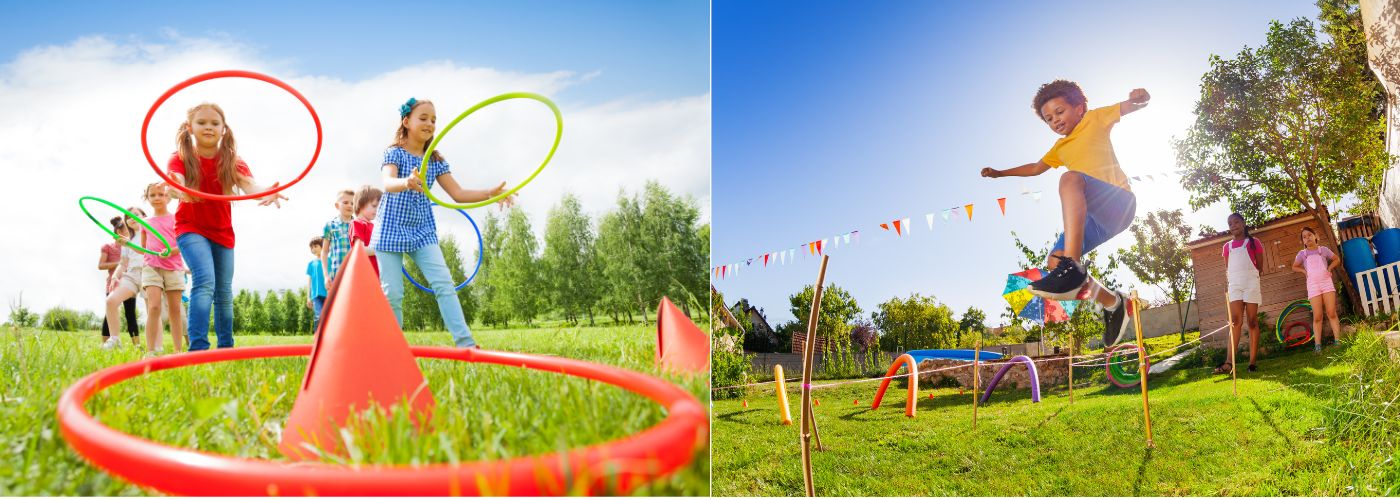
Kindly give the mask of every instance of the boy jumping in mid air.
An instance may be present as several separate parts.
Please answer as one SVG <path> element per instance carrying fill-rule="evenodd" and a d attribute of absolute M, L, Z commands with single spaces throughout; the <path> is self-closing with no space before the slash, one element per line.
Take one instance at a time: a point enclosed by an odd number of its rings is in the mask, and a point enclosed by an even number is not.
<path fill-rule="evenodd" d="M 1125 297 L 1122 293 L 1099 286 L 1078 261 L 1087 253 L 1129 227 L 1135 216 L 1136 200 L 1129 183 L 1116 158 L 1109 136 L 1113 125 L 1124 115 L 1145 107 L 1150 97 L 1146 89 L 1133 89 L 1125 101 L 1088 111 L 1086 97 L 1076 82 L 1057 80 L 1040 87 L 1033 101 L 1033 110 L 1053 131 L 1062 136 L 1039 161 L 1003 170 L 984 168 L 980 174 L 985 177 L 1020 176 L 1026 177 L 1039 175 L 1054 167 L 1065 167 L 1069 170 L 1060 177 L 1059 185 L 1064 229 L 1046 262 L 1051 272 L 1029 286 L 1034 295 L 1056 300 L 1093 299 L 1103 307 L 1105 347 L 1120 343 L 1127 331 Z"/>

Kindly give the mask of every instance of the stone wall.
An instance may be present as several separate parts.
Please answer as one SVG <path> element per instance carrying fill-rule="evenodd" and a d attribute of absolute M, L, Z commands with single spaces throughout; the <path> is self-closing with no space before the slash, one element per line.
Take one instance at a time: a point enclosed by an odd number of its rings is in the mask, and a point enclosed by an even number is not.
<path fill-rule="evenodd" d="M 963 388 L 971 388 L 973 371 L 971 366 L 934 372 L 932 370 L 967 364 L 969 362 L 957 360 L 942 360 L 926 359 L 921 362 L 919 368 L 921 384 L 930 384 L 939 382 L 946 378 L 954 378 Z M 1064 356 L 1049 355 L 1033 358 L 1038 372 L 1040 385 L 1043 391 L 1058 385 L 1066 385 L 1068 381 L 1068 360 L 1060 359 Z M 1017 362 L 1006 374 L 998 385 L 996 390 L 1023 389 L 1031 387 L 1029 373 L 1022 362 Z M 998 370 L 1002 368 L 1002 360 L 984 363 L 980 368 L 981 386 L 985 387 Z"/>

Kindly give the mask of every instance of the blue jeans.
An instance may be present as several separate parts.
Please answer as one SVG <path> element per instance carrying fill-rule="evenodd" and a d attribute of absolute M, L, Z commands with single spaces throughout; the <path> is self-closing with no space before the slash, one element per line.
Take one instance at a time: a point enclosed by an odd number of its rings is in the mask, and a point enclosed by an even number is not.
<path fill-rule="evenodd" d="M 312 299 L 313 306 L 314 306 L 313 327 L 312 334 L 318 333 L 319 323 L 326 298 L 325 296 L 319 296 Z"/>
<path fill-rule="evenodd" d="M 376 251 L 380 268 L 379 275 L 381 286 L 389 302 L 398 323 L 402 328 L 402 304 L 405 280 L 401 272 L 404 254 L 410 256 L 425 276 L 436 297 L 441 316 L 457 347 L 468 348 L 476 345 L 469 328 L 466 323 L 448 267 L 438 244 L 431 244 L 409 252 Z"/>
<path fill-rule="evenodd" d="M 1134 193 L 1088 175 L 1078 174 L 1084 177 L 1085 216 L 1083 232 L 1082 253 L 1086 254 L 1128 228 L 1134 220 L 1136 209 L 1136 199 Z M 1064 233 L 1061 232 L 1051 252 L 1065 249 Z M 1071 175 L 1070 171 L 1062 175 Z"/>
<path fill-rule="evenodd" d="M 215 243 L 197 233 L 184 233 L 177 237 L 177 245 L 192 275 L 192 286 L 187 327 L 190 351 L 209 350 L 208 332 L 211 307 L 211 302 L 218 348 L 233 347 L 233 312 L 231 284 L 234 270 L 234 250 Z"/>

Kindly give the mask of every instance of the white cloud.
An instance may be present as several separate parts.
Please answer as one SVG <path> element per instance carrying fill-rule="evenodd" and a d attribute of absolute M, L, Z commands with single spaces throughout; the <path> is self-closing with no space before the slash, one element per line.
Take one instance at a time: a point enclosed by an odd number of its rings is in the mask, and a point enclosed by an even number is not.
<path fill-rule="evenodd" d="M 325 132 L 317 166 L 299 183 L 283 193 L 292 199 L 280 209 L 236 202 L 233 217 L 237 235 L 235 289 L 293 288 L 305 285 L 306 243 L 334 213 L 331 204 L 337 190 L 378 183 L 380 156 L 397 126 L 397 106 L 411 96 L 436 102 L 440 130 L 470 104 L 506 91 L 530 91 L 553 97 L 564 113 L 565 127 L 560 149 L 546 170 L 520 193 L 518 204 L 530 213 L 537 233 L 542 233 L 547 209 L 566 191 L 574 193 L 594 216 L 612 209 L 619 187 L 637 193 L 647 179 L 656 179 L 676 193 L 696 197 L 709 221 L 710 163 L 710 94 L 660 101 L 569 102 L 567 89 L 588 84 L 597 73 L 525 73 L 502 69 L 463 67 L 448 61 L 424 61 L 359 81 L 299 73 L 232 40 L 174 37 L 172 44 L 87 37 L 65 45 L 32 48 L 0 68 L 0 148 L 7 240 L 0 249 L 0 295 L 11 301 L 22 291 L 30 310 L 42 311 L 56 305 L 88 310 L 100 310 L 103 273 L 96 269 L 100 246 L 108 240 L 75 206 L 80 195 L 97 196 L 125 206 L 140 205 L 139 193 L 144 184 L 158 180 L 145 160 L 138 140 L 141 122 L 153 100 L 177 82 L 203 72 L 234 68 L 271 74 L 294 86 L 315 105 Z M 242 155 L 262 183 L 293 180 L 311 157 L 315 136 L 309 114 L 291 95 L 264 83 L 243 79 L 223 79 L 202 83 L 176 94 L 154 115 L 148 138 L 153 156 L 162 163 L 174 149 L 173 136 L 186 108 L 205 100 L 223 106 Z M 477 187 L 521 181 L 542 159 L 552 138 L 553 120 L 545 108 L 534 101 L 514 100 L 487 107 L 458 125 L 440 144 L 460 184 Z M 466 242 L 476 239 L 464 219 L 444 209 L 437 212 L 440 228 Z M 115 214 L 96 205 L 93 212 L 103 221 Z M 486 207 L 471 214 L 484 217 Z"/>

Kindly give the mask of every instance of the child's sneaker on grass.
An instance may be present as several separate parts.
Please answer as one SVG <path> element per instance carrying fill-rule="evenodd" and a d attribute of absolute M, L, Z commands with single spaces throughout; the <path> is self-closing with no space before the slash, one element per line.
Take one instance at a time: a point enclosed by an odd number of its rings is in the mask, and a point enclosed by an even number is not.
<path fill-rule="evenodd" d="M 120 346 L 120 340 L 115 336 L 110 336 L 106 341 L 102 343 L 101 348 L 105 350 L 109 350 L 114 349 Z"/>
<path fill-rule="evenodd" d="M 1105 349 L 1116 345 L 1122 341 L 1126 335 L 1129 323 L 1127 320 L 1129 315 L 1129 311 L 1126 306 L 1127 302 L 1127 298 L 1120 292 L 1114 290 L 1113 294 L 1118 298 L 1118 303 L 1116 307 L 1111 309 L 1105 308 L 1103 312 L 1104 325 L 1103 344 Z"/>
<path fill-rule="evenodd" d="M 1089 281 L 1089 277 L 1085 269 L 1073 259 L 1061 256 L 1057 265 L 1045 276 L 1029 285 L 1033 294 L 1045 298 L 1056 300 L 1074 300 Z"/>

